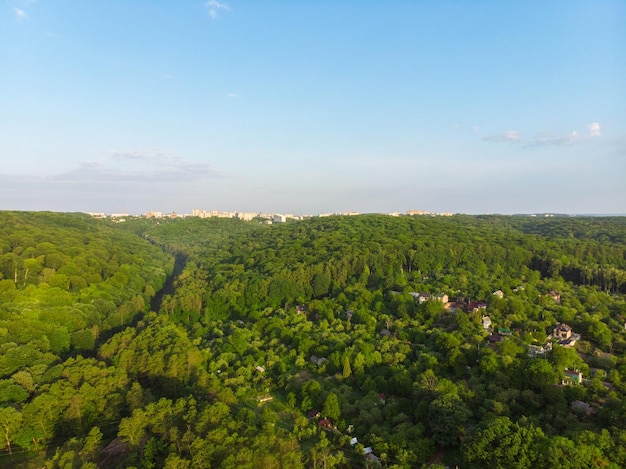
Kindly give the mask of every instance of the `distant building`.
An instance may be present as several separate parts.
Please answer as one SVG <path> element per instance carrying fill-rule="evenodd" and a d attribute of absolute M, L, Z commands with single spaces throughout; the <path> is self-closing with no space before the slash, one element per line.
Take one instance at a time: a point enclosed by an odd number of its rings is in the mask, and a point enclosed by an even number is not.
<path fill-rule="evenodd" d="M 408 210 L 407 213 L 407 215 L 413 216 L 414 215 L 431 215 L 432 213 L 428 211 L 420 210 Z"/>
<path fill-rule="evenodd" d="M 250 221 L 257 217 L 259 213 L 251 212 L 236 212 L 236 217 L 245 221 Z"/>
<path fill-rule="evenodd" d="M 236 212 L 220 212 L 215 210 L 209 211 L 194 209 L 193 210 L 191 215 L 196 217 L 205 218 L 217 217 L 218 218 L 236 218 Z"/>
<path fill-rule="evenodd" d="M 416 215 L 425 216 L 453 216 L 454 214 L 450 212 L 432 212 L 421 210 L 407 210 L 407 215 L 412 216 Z"/>

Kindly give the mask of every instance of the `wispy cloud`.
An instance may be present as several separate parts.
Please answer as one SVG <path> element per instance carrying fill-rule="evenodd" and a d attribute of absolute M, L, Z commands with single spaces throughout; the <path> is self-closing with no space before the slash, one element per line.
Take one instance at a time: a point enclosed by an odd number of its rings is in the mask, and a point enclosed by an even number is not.
<path fill-rule="evenodd" d="M 43 209 L 77 211 L 119 211 L 123 206 L 138 214 L 149 207 L 171 207 L 163 210 L 173 210 L 184 199 L 184 206 L 193 204 L 200 194 L 221 195 L 225 188 L 238 184 L 238 177 L 225 175 L 213 169 L 210 164 L 188 160 L 180 156 L 161 150 L 118 150 L 103 154 L 100 158 L 76 163 L 73 167 L 61 169 L 55 173 L 39 174 L 33 171 L 20 174 L 0 174 L 0 204 L 4 209 L 39 210 Z"/>
<path fill-rule="evenodd" d="M 523 140 L 520 132 L 513 130 L 509 130 L 502 133 L 489 136 L 483 138 L 483 140 L 493 142 L 519 142 Z"/>
<path fill-rule="evenodd" d="M 147 184 L 161 184 L 184 183 L 213 178 L 225 178 L 208 164 L 200 162 L 193 162 L 163 150 L 122 150 L 108 152 L 105 159 L 85 161 L 66 171 L 48 175 L 0 175 L 0 181 L 5 180 L 29 182 L 37 181 L 42 183 L 59 184 L 94 184 L 121 185 L 131 183 L 136 185 Z"/>
<path fill-rule="evenodd" d="M 17 7 L 14 7 L 13 10 L 15 14 L 17 19 L 20 20 L 26 19 L 28 16 L 25 10 L 22 9 Z"/>
<path fill-rule="evenodd" d="M 108 153 L 109 160 L 118 164 L 111 168 L 107 168 L 104 164 L 99 172 L 102 176 L 113 174 L 126 179 L 134 179 L 142 181 L 151 180 L 159 180 L 163 182 L 173 182 L 202 179 L 208 177 L 223 177 L 208 164 L 191 162 L 182 157 L 165 150 L 157 149 L 155 150 L 116 150 Z"/>
<path fill-rule="evenodd" d="M 216 0 L 210 0 L 205 3 L 205 7 L 209 10 L 209 15 L 212 19 L 216 19 L 219 15 L 220 10 L 230 11 L 230 7 L 226 4 L 220 2 Z"/>
<path fill-rule="evenodd" d="M 525 147 L 544 146 L 570 146 L 577 143 L 581 142 L 581 135 L 577 131 L 573 131 L 566 135 L 553 136 L 552 134 L 545 132 L 538 133 L 533 141 L 529 142 Z"/>
<path fill-rule="evenodd" d="M 593 122 L 587 125 L 588 133 L 584 133 L 574 130 L 566 134 L 555 134 L 546 131 L 536 132 L 533 139 L 524 139 L 521 133 L 515 130 L 511 130 L 501 133 L 488 136 L 483 138 L 484 141 L 493 142 L 507 142 L 523 144 L 524 148 L 530 147 L 549 146 L 571 146 L 575 144 L 583 143 L 587 140 L 601 136 L 601 125 L 597 122 Z"/>
<path fill-rule="evenodd" d="M 587 126 L 589 130 L 589 136 L 592 137 L 597 137 L 601 136 L 600 130 L 601 128 L 600 123 L 596 122 L 592 122 L 592 123 L 587 125 Z"/>

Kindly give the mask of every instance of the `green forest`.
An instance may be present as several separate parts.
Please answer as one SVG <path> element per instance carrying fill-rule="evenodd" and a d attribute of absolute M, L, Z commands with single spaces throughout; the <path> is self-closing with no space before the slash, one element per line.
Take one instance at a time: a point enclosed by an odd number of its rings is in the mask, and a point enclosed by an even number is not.
<path fill-rule="evenodd" d="M 0 468 L 441 468 L 445 466 L 465 468 L 626 468 L 626 217 L 453 216 L 449 217 L 371 215 L 318 217 L 278 224 L 213 218 L 99 220 L 86 215 L 43 212 L 0 212 Z"/>

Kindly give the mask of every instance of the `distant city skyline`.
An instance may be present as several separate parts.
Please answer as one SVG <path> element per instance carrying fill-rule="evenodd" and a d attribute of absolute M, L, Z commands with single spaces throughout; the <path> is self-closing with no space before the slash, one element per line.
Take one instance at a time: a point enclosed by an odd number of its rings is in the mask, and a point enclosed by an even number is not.
<path fill-rule="evenodd" d="M 429 211 L 475 214 L 501 213 L 618 214 L 626 213 L 626 27 L 625 1 L 479 2 L 371 2 L 262 2 L 220 1 L 59 3 L 27 0 L 6 0 L 0 9 L 0 91 L 0 210 L 43 210 L 141 214 L 152 211 L 187 213 L 200 206 L 210 210 L 307 214 L 343 212 L 385 213 L 422 208 Z"/>
<path fill-rule="evenodd" d="M 209 218 L 236 218 L 248 221 L 258 218 L 274 219 L 283 222 L 287 220 L 303 220 L 309 218 L 337 216 L 381 215 L 396 216 L 448 217 L 458 215 L 488 215 L 542 217 L 548 218 L 561 216 L 566 217 L 619 217 L 626 216 L 626 213 L 569 214 L 559 213 L 505 213 L 483 214 L 468 214 L 460 212 L 433 212 L 421 210 L 408 210 L 404 212 L 395 211 L 387 212 L 357 212 L 353 211 L 345 212 L 309 213 L 281 213 L 264 211 L 258 212 L 229 211 L 205 210 L 194 209 L 186 212 L 173 212 L 151 211 L 139 213 L 117 212 L 82 212 L 97 218 L 122 218 L 126 217 L 163 218 L 184 218 L 188 217 Z"/>

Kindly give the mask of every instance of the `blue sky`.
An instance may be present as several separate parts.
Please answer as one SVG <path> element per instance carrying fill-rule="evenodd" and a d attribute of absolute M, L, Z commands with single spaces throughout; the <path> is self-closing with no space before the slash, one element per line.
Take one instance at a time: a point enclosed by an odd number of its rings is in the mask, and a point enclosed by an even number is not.
<path fill-rule="evenodd" d="M 187 214 L 193 209 L 310 214 L 339 211 L 386 212 L 414 209 L 469 213 L 626 213 L 626 2 L 620 1 L 330 1 L 130 1 L 0 0 L 0 209 L 121 212 L 174 211 Z"/>

